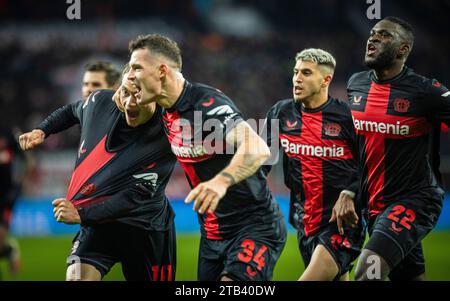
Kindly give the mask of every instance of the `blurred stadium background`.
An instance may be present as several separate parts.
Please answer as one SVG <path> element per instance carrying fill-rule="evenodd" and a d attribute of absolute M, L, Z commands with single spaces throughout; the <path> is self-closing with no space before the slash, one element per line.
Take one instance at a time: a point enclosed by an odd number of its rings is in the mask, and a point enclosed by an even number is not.
<path fill-rule="evenodd" d="M 81 20 L 68 20 L 65 13 L 69 5 L 65 0 L 43 0 L 38 2 L 29 0 L 0 0 L 0 128 L 19 128 L 24 131 L 30 130 L 56 108 L 81 98 L 81 81 L 84 64 L 97 59 L 109 60 L 121 67 L 128 59 L 127 45 L 129 40 L 139 34 L 158 33 L 170 36 L 178 42 L 183 52 L 184 65 L 183 72 L 187 79 L 205 83 L 219 88 L 232 98 L 247 118 L 264 118 L 266 112 L 276 100 L 291 97 L 291 73 L 295 52 L 308 47 L 325 48 L 337 58 L 337 71 L 331 89 L 331 95 L 346 99 L 346 81 L 352 73 L 363 69 L 362 62 L 368 32 L 377 20 L 367 20 L 366 11 L 370 5 L 364 0 L 343 1 L 323 0 L 310 1 L 234 0 L 169 0 L 125 1 L 81 0 Z M 65 276 L 65 262 L 71 246 L 71 239 L 78 227 L 59 224 L 53 220 L 51 200 L 65 195 L 75 158 L 79 129 L 74 128 L 62 134 L 51 136 L 39 151 L 34 152 L 36 162 L 32 174 L 23 184 L 23 192 L 15 207 L 11 231 L 20 242 L 23 258 L 23 272 L 14 278 L 8 274 L 5 261 L 0 263 L 3 280 L 63 280 Z M 381 17 L 396 15 L 409 21 L 416 30 L 416 41 L 408 65 L 424 76 L 436 78 L 448 86 L 450 82 L 450 58 L 449 19 L 450 1 L 393 1 L 381 0 Z M 179 280 L 195 280 L 198 244 L 198 224 L 190 206 L 185 206 L 181 201 L 188 191 L 183 172 L 178 168 L 172 177 L 167 192 L 177 213 L 176 222 L 178 234 L 178 262 L 177 275 Z M 424 241 L 428 276 L 431 280 L 450 280 L 450 197 L 445 204 L 438 226 Z M 274 280 L 296 280 L 303 269 L 294 234 L 292 231 L 274 275 Z M 287 192 L 283 186 L 281 170 L 278 166 L 271 175 L 270 184 L 286 215 L 288 207 Z M 446 183 L 450 183 L 450 137 L 444 128 L 442 133 L 441 156 L 441 170 Z M 112 280 L 123 280 L 118 266 L 105 279 Z"/>

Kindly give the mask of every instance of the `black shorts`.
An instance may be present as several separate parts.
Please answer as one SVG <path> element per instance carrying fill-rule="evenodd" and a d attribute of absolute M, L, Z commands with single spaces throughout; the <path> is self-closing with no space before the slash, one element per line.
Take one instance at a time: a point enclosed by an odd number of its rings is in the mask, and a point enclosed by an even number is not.
<path fill-rule="evenodd" d="M 203 281 L 217 281 L 226 276 L 236 281 L 271 281 L 275 265 L 285 245 L 287 236 L 286 225 L 282 218 L 278 221 L 274 222 L 272 228 L 259 231 L 257 226 L 241 230 L 233 239 L 219 240 L 213 240 L 202 237 L 200 243 L 198 270 L 198 280 Z"/>
<path fill-rule="evenodd" d="M 370 238 L 365 248 L 370 250 L 381 256 L 387 263 L 390 267 L 391 271 L 389 278 L 392 280 L 410 280 L 424 273 L 425 271 L 425 262 L 421 242 L 424 237 L 434 228 L 438 220 L 441 210 L 442 204 L 436 200 L 424 200 L 410 199 L 389 204 L 382 213 L 369 219 L 368 227 Z"/>
<path fill-rule="evenodd" d="M 301 255 L 306 269 L 310 263 L 314 250 L 319 244 L 324 246 L 334 259 L 338 267 L 339 271 L 335 279 L 339 279 L 343 275 L 351 270 L 353 266 L 352 263 L 360 255 L 362 247 L 364 243 L 365 234 L 363 229 L 362 222 L 355 228 L 345 227 L 343 236 L 340 235 L 336 223 L 331 223 L 320 230 L 315 235 L 309 236 L 305 236 L 303 232 L 299 231 L 297 233 L 298 242 Z"/>
<path fill-rule="evenodd" d="M 81 226 L 80 230 L 73 240 L 71 255 L 68 259 L 68 265 L 77 262 L 73 255 L 78 256 L 79 262 L 89 264 L 95 267 L 101 274 L 103 278 L 109 271 L 115 263 L 122 262 L 122 270 L 126 280 L 137 281 L 171 281 L 175 280 L 176 263 L 176 245 L 175 226 L 173 225 L 166 231 L 150 231 L 128 225 L 121 223 L 112 223 L 89 226 Z"/>

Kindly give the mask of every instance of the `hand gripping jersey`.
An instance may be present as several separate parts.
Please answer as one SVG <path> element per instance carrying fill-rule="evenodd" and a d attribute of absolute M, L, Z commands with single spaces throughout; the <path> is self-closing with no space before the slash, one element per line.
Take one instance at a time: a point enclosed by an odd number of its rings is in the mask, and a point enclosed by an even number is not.
<path fill-rule="evenodd" d="M 170 151 L 170 147 L 164 134 L 161 118 L 161 111 L 159 107 L 148 122 L 133 129 L 127 125 L 123 114 L 116 107 L 112 99 L 114 92 L 107 90 L 93 92 L 86 102 L 81 101 L 64 107 L 56 111 L 51 115 L 38 127 L 48 135 L 62 130 L 74 124 L 74 120 L 80 123 L 81 129 L 81 135 L 77 158 L 66 198 L 78 208 L 83 224 L 95 224 L 108 222 L 113 220 L 150 230 L 165 230 L 173 219 L 173 212 L 165 195 L 165 188 L 172 172 L 176 161 Z"/>
<path fill-rule="evenodd" d="M 225 168 L 230 162 L 234 153 L 227 153 L 227 147 L 225 143 L 225 136 L 242 118 L 241 114 L 232 101 L 225 95 L 217 89 L 201 84 L 193 84 L 186 81 L 183 91 L 173 108 L 164 111 L 164 118 L 165 127 L 173 152 L 184 169 L 191 187 L 196 187 L 199 183 L 210 180 Z M 277 203 L 273 199 L 267 184 L 265 176 L 260 169 L 255 174 L 239 183 L 230 187 L 214 213 L 207 213 L 198 216 L 201 226 L 201 232 L 204 237 L 215 240 L 228 239 L 235 236 L 239 231 L 260 227 L 262 231 L 271 229 L 273 221 L 278 220 L 282 215 Z"/>
<path fill-rule="evenodd" d="M 418 199 L 422 201 L 429 199 L 441 201 L 444 193 L 441 184 L 439 169 L 439 133 L 441 120 L 447 123 L 450 119 L 450 92 L 442 84 L 435 80 L 428 79 L 415 73 L 412 69 L 405 67 L 398 76 L 388 81 L 382 82 L 376 79 L 373 71 L 367 71 L 354 74 L 349 80 L 347 89 L 356 132 L 361 164 L 363 164 L 361 190 L 363 201 L 368 203 L 370 216 L 378 215 L 390 203 L 408 199 Z"/>
<path fill-rule="evenodd" d="M 307 109 L 292 99 L 283 100 L 276 103 L 268 112 L 266 121 L 268 142 L 269 146 L 273 144 L 271 131 L 278 130 L 278 141 L 283 153 L 283 164 L 285 184 L 290 189 L 291 195 L 290 214 L 289 221 L 299 231 L 307 236 L 314 235 L 324 227 L 328 226 L 332 211 L 341 191 L 346 189 L 357 193 L 358 184 L 356 154 L 354 146 L 355 136 L 350 111 L 347 104 L 331 97 L 323 105 L 315 109 Z M 355 199 L 355 208 L 359 213 L 359 202 Z M 264 166 L 265 171 L 270 170 L 270 166 Z"/>

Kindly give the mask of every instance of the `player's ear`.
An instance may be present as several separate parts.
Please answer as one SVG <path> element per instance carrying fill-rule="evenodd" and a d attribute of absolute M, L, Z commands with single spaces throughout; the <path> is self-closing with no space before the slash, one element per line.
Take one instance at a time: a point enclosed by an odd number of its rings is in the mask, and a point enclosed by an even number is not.
<path fill-rule="evenodd" d="M 332 74 L 329 73 L 328 75 L 327 73 L 323 79 L 322 87 L 324 87 L 324 88 L 330 85 L 333 77 L 332 78 Z"/>
<path fill-rule="evenodd" d="M 398 54 L 399 59 L 400 58 L 404 58 L 407 57 L 408 53 L 409 55 L 410 50 L 410 46 L 407 44 L 401 44 Z"/>
<path fill-rule="evenodd" d="M 161 64 L 159 68 L 159 72 L 160 74 L 159 73 L 160 78 L 164 78 L 166 75 L 167 77 L 167 75 L 169 71 L 169 67 L 165 64 Z"/>

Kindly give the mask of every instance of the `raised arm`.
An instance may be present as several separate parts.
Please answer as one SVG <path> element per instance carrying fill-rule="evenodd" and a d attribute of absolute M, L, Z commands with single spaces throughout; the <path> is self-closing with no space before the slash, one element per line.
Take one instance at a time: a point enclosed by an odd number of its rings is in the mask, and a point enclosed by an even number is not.
<path fill-rule="evenodd" d="M 21 149 L 25 151 L 30 150 L 43 143 L 44 141 L 49 135 L 61 132 L 74 125 L 80 123 L 78 111 L 79 111 L 82 105 L 82 101 L 66 105 L 60 108 L 55 111 L 50 115 L 35 129 L 30 132 L 22 134 L 19 138 L 19 142 Z"/>

